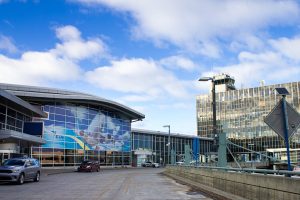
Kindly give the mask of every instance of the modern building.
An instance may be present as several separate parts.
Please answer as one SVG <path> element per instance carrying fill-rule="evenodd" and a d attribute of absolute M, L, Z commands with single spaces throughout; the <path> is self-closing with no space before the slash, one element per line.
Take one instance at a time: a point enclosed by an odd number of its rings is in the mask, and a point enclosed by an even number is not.
<path fill-rule="evenodd" d="M 113 101 L 87 94 L 76 92 L 38 87 L 4 84 L 0 84 L 1 89 L 20 98 L 46 113 L 46 116 L 36 116 L 31 120 L 37 122 L 43 122 L 44 126 L 44 130 L 41 137 L 47 142 L 42 145 L 32 145 L 29 152 L 31 156 L 40 160 L 42 166 L 71 166 L 78 165 L 83 159 L 98 160 L 104 165 L 121 164 L 130 164 L 131 146 L 130 142 L 131 124 L 133 121 L 142 120 L 145 116 L 137 111 Z"/>
<path fill-rule="evenodd" d="M 39 145 L 44 144 L 47 142 L 40 137 L 39 137 L 26 133 L 28 129 L 25 128 L 32 124 L 31 123 L 32 119 L 36 117 L 45 117 L 48 115 L 39 109 L 31 105 L 27 102 L 1 89 L 0 90 L 0 163 L 5 159 L 23 154 L 28 154 L 32 145 Z M 36 131 L 38 132 L 42 130 L 41 129 Z"/>
<path fill-rule="evenodd" d="M 216 109 L 217 133 L 226 133 L 227 139 L 234 144 L 228 144 L 234 156 L 240 161 L 263 160 L 265 158 L 256 153 L 250 152 L 253 151 L 268 154 L 281 160 L 287 160 L 284 140 L 279 136 L 264 122 L 264 118 L 269 114 L 282 97 L 273 90 L 279 87 L 285 87 L 290 93 L 286 98 L 287 102 L 296 110 L 300 113 L 300 82 L 295 82 L 271 85 L 266 86 L 262 85 L 258 87 L 250 88 L 235 89 L 232 85 L 234 79 L 227 75 L 222 81 L 218 80 L 220 76 L 216 76 L 217 81 L 215 83 L 220 90 L 216 90 Z M 213 138 L 213 124 L 212 101 L 212 94 L 198 95 L 196 100 L 197 112 L 197 136 Z M 300 128 L 290 139 L 291 157 L 293 162 L 300 162 Z"/>
<path fill-rule="evenodd" d="M 143 114 L 116 102 L 112 101 L 92 95 L 78 92 L 40 87 L 6 84 L 0 84 L 0 88 L 3 93 L 21 101 L 27 109 L 20 108 L 13 104 L 8 105 L 5 99 L 0 101 L 1 111 L 6 115 L 1 114 L 1 130 L 0 139 L 3 135 L 2 132 L 7 132 L 8 129 L 16 129 L 19 133 L 38 140 L 38 142 L 18 146 L 26 148 L 26 151 L 18 149 L 13 152 L 18 153 L 24 153 L 39 160 L 42 166 L 46 167 L 65 166 L 75 166 L 87 159 L 100 161 L 101 165 L 128 165 L 139 166 L 141 161 L 153 161 L 165 164 L 169 161 L 168 152 L 168 133 L 145 130 L 131 130 L 131 124 L 136 121 L 141 120 L 145 117 Z M 211 139 L 202 138 L 195 136 L 180 135 L 171 133 L 171 148 L 174 162 L 184 160 L 184 155 L 191 156 L 190 160 L 198 160 L 207 161 L 205 157 L 210 147 Z M 42 123 L 42 127 L 38 130 L 34 129 L 28 134 L 24 133 L 27 123 L 40 126 Z M 19 121 L 19 110 L 25 110 L 24 121 Z M 2 150 L 7 150 L 7 146 L 2 146 Z M 11 122 L 11 117 L 14 117 L 15 122 Z M 4 110 L 1 107 L 7 106 Z M 18 145 L 16 141 L 14 145 Z"/>
<path fill-rule="evenodd" d="M 162 165 L 170 163 L 170 164 L 174 164 L 177 162 L 184 162 L 188 161 L 187 165 L 195 161 L 202 163 L 209 162 L 209 154 L 211 150 L 212 142 L 213 139 L 209 138 L 181 134 L 175 133 L 170 133 L 170 150 L 168 146 L 169 140 L 169 133 L 165 132 L 147 130 L 137 129 L 132 129 L 132 135 L 131 139 L 132 149 L 132 157 L 134 166 L 140 166 L 142 162 L 149 161 L 160 163 Z"/>

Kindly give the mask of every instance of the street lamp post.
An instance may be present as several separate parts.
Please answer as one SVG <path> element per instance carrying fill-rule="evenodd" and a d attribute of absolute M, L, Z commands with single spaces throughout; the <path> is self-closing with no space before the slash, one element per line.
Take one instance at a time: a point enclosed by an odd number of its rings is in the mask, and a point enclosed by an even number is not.
<path fill-rule="evenodd" d="M 217 132 L 216 115 L 216 100 L 215 83 L 215 79 L 212 77 L 203 77 L 198 80 L 200 81 L 211 81 L 212 83 L 212 104 L 213 120 L 213 133 L 215 141 L 216 143 L 216 138 L 218 137 Z"/>
<path fill-rule="evenodd" d="M 211 81 L 212 83 L 212 103 L 213 121 L 213 133 L 215 146 L 217 147 L 218 155 L 218 166 L 221 167 L 225 167 L 227 166 L 227 162 L 226 147 L 227 149 L 226 140 L 226 133 L 218 134 L 217 131 L 216 112 L 216 94 L 215 87 L 216 81 L 215 77 L 203 77 L 198 80 L 199 81 Z"/>
<path fill-rule="evenodd" d="M 168 137 L 168 145 L 167 143 L 168 147 L 168 162 L 166 163 L 170 164 L 170 148 L 171 144 L 170 137 L 170 125 L 165 125 L 162 127 L 168 128 L 168 134 L 169 132 Z"/>

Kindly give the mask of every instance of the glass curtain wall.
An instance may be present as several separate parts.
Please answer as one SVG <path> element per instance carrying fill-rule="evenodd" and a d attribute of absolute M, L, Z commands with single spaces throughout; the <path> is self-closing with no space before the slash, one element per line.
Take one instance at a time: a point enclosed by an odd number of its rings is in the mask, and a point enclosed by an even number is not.
<path fill-rule="evenodd" d="M 264 159 L 256 157 L 259 155 L 251 155 L 251 157 L 242 157 L 244 152 L 248 152 L 244 148 L 248 149 L 259 152 L 265 152 L 269 149 L 276 148 L 285 148 L 284 140 L 268 127 L 264 122 L 264 118 L 270 113 L 273 108 L 281 98 L 281 96 L 275 93 L 274 88 L 279 87 L 286 87 L 290 94 L 285 99 L 300 113 L 300 82 L 292 82 L 294 83 L 281 84 L 251 88 L 222 92 L 216 94 L 217 120 L 217 131 L 219 132 L 223 131 L 227 134 L 227 138 L 232 142 L 243 147 L 243 149 L 232 145 L 230 147 L 232 151 L 240 156 L 240 160 L 245 161 L 249 160 Z M 211 95 L 202 95 L 197 97 L 197 130 L 199 136 L 208 137 L 213 137 L 212 130 L 212 99 Z M 300 148 L 300 128 L 290 140 L 290 148 Z"/>
<path fill-rule="evenodd" d="M 162 164 L 166 163 L 169 160 L 167 159 L 168 153 L 168 145 L 167 147 L 168 139 L 168 135 L 164 135 L 150 134 L 136 132 L 132 131 L 132 151 L 141 150 L 146 150 L 153 153 L 149 157 L 148 155 L 148 160 Z M 176 157 L 175 162 L 183 161 L 185 152 L 185 145 L 189 145 L 192 151 L 193 147 L 193 138 L 173 136 L 171 134 L 171 145 L 170 149 L 175 151 Z M 207 155 L 208 152 L 210 152 L 211 145 L 211 141 L 204 140 L 200 140 L 199 155 Z"/>
<path fill-rule="evenodd" d="M 26 121 L 31 121 L 31 117 L 19 112 L 12 108 L 2 104 L 0 104 L 0 129 L 15 130 L 13 131 L 23 132 L 23 122 Z"/>
<path fill-rule="evenodd" d="M 48 119 L 43 119 L 44 123 L 44 132 L 43 137 L 47 143 L 39 147 L 32 147 L 32 156 L 39 159 L 43 167 L 44 166 L 71 166 L 78 165 L 84 160 L 91 160 L 100 161 L 101 165 L 130 165 L 130 148 L 131 150 L 130 137 L 131 123 L 129 119 L 122 117 L 117 113 L 109 111 L 103 108 L 91 105 L 61 104 L 63 103 L 49 103 L 43 106 L 43 111 L 48 112 Z"/>

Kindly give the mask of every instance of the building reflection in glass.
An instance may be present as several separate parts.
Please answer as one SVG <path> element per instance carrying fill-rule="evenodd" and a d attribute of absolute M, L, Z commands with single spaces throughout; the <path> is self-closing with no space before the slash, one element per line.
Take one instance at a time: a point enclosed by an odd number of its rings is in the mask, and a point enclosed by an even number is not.
<path fill-rule="evenodd" d="M 299 113 L 300 111 L 300 82 L 292 82 L 290 83 L 265 86 L 220 92 L 217 92 L 216 96 L 217 122 L 217 131 L 220 132 L 222 131 L 226 133 L 228 139 L 232 142 L 244 148 L 236 147 L 238 146 L 229 145 L 231 150 L 240 161 L 259 160 L 263 160 L 265 159 L 258 154 L 250 154 L 245 148 L 258 152 L 266 153 L 267 150 L 272 156 L 283 157 L 278 159 L 284 160 L 284 152 L 285 144 L 283 139 L 279 136 L 264 123 L 264 119 L 270 112 L 281 98 L 281 96 L 276 94 L 273 88 L 280 87 L 285 87 L 290 93 L 286 99 Z M 197 135 L 203 137 L 213 137 L 212 116 L 212 99 L 211 94 L 207 95 L 201 95 L 197 96 Z M 300 162 L 299 154 L 300 150 L 300 128 L 290 140 L 290 146 L 292 153 L 291 158 L 293 162 Z M 279 154 L 275 153 L 277 152 L 282 152 Z"/>

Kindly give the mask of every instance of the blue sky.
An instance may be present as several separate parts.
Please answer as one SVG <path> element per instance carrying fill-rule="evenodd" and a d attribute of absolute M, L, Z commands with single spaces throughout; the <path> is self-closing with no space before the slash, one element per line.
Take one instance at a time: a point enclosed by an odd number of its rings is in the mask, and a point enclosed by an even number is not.
<path fill-rule="evenodd" d="M 13 0 L 0 0 L 0 81 L 6 83 L 34 85 L 82 91 L 122 103 L 145 114 L 147 118 L 141 122 L 134 123 L 132 127 L 164 131 L 163 125 L 170 124 L 172 132 L 187 134 L 196 134 L 196 95 L 209 93 L 208 84 L 196 81 L 199 77 L 222 73 L 227 73 L 235 77 L 237 88 L 258 86 L 260 81 L 264 80 L 266 84 L 299 81 L 300 73 L 300 1 L 256 0 L 247 1 L 189 0 L 145 0 L 141 1 L 131 0 L 51 0 L 45 1 Z"/>

